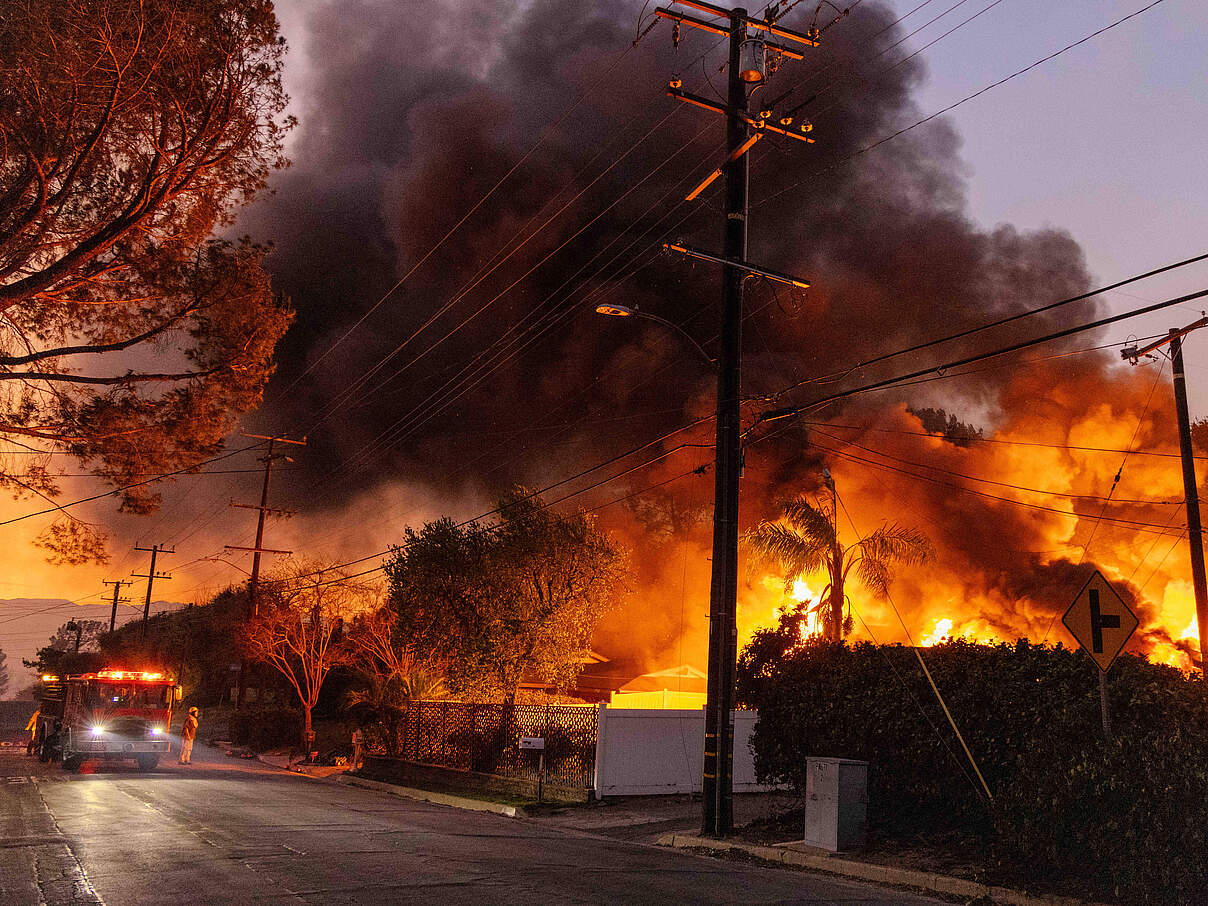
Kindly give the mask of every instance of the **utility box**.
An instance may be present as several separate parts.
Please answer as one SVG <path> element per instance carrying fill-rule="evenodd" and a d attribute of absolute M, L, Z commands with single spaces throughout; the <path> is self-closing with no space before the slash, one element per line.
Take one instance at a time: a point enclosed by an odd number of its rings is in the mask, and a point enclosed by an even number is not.
<path fill-rule="evenodd" d="M 860 847 L 866 841 L 868 762 L 837 758 L 811 757 L 807 759 L 804 843 L 833 852 Z"/>

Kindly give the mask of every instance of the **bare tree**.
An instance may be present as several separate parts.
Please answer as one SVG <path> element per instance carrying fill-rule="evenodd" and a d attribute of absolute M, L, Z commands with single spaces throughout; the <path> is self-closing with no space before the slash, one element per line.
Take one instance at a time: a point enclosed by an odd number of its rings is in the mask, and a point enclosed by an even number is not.
<path fill-rule="evenodd" d="M 160 498 L 146 478 L 192 465 L 218 450 L 235 417 L 257 405 L 271 369 L 271 354 L 292 315 L 273 294 L 262 261 L 264 250 L 249 243 L 212 240 L 213 231 L 230 223 L 236 207 L 253 199 L 282 158 L 285 98 L 280 80 L 284 49 L 270 0 L 7 0 L 0 21 L 0 329 L 0 455 L 0 486 L 15 494 L 53 499 L 60 489 L 46 453 L 67 452 L 120 490 L 123 509 L 139 513 L 154 509 Z M 41 541 L 71 562 L 103 557 L 89 525 L 61 523 Z"/>
<path fill-rule="evenodd" d="M 334 667 L 352 663 L 356 650 L 349 633 L 354 618 L 374 608 L 378 594 L 373 587 L 349 579 L 338 571 L 304 561 L 299 561 L 275 575 L 263 588 L 258 614 L 245 622 L 240 634 L 242 648 L 249 658 L 272 665 L 287 681 L 296 694 L 303 713 L 303 745 L 308 752 L 312 738 L 312 712 L 327 676 Z"/>
<path fill-rule="evenodd" d="M 444 680 L 444 665 L 428 663 L 418 657 L 414 644 L 399 633 L 397 615 L 386 605 L 355 618 L 348 638 L 353 649 L 352 664 L 361 679 L 360 684 L 349 690 L 346 699 L 347 708 L 364 724 L 375 725 L 381 733 L 383 745 L 388 755 L 397 755 L 401 725 L 407 710 L 413 703 L 443 697 L 447 692 Z"/>

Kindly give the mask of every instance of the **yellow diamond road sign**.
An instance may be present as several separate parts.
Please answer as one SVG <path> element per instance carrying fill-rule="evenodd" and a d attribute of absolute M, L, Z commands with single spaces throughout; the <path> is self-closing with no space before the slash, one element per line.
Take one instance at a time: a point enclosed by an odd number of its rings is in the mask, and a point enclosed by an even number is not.
<path fill-rule="evenodd" d="M 1102 671 L 1106 672 L 1138 626 L 1138 619 L 1097 569 L 1062 618 L 1062 622 L 1080 644 L 1091 656 Z"/>

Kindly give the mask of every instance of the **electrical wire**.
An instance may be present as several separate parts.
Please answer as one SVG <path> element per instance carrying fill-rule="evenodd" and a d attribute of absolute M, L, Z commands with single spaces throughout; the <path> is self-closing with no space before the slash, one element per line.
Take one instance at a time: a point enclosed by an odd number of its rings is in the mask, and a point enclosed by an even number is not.
<path fill-rule="evenodd" d="M 111 496 L 167 478 L 189 473 L 201 465 L 223 460 L 263 445 L 262 443 L 257 443 L 204 460 L 187 467 L 160 474 L 154 477 L 110 490 L 38 511 L 0 521 L 0 526 L 7 525 L 49 513 L 63 511 L 81 504 Z"/>
<path fill-rule="evenodd" d="M 1208 251 L 1140 273 L 1095 289 L 976 326 L 861 361 L 842 371 L 829 376 L 839 380 L 861 370 L 897 357 L 911 354 L 971 336 L 1091 298 L 1149 278 L 1207 260 Z M 811 381 L 800 381 L 781 390 L 778 396 L 805 384 L 819 382 L 815 379 Z"/>
<path fill-rule="evenodd" d="M 837 167 L 927 123 L 1043 64 L 1149 10 L 1164 0 L 1155 0 L 1147 5 L 1113 22 L 1005 77 L 963 98 L 932 114 L 890 134 L 833 162 L 826 167 L 812 172 L 802 179 L 759 200 L 754 206 L 761 206 Z"/>
<path fill-rule="evenodd" d="M 973 355 L 942 364 L 921 369 L 906 374 L 877 381 L 858 387 L 825 396 L 806 404 L 764 413 L 760 419 L 767 420 L 796 416 L 806 411 L 819 408 L 827 404 L 856 395 L 899 385 L 903 382 L 930 375 L 942 376 L 951 369 L 997 357 L 1116 323 L 1196 299 L 1208 296 L 1208 288 L 1122 313 Z M 794 388 L 785 388 L 785 392 Z"/>
<path fill-rule="evenodd" d="M 354 332 L 430 258 L 538 149 L 585 99 L 601 85 L 614 69 L 636 46 L 636 42 L 622 51 L 552 124 L 546 127 L 538 138 L 491 188 L 382 296 L 343 334 L 286 387 L 283 393 L 287 393 L 291 390 Z"/>
<path fill-rule="evenodd" d="M 927 475 L 921 475 L 903 468 L 872 460 L 838 449 L 814 442 L 813 446 L 822 451 L 849 461 L 863 464 L 884 471 L 894 472 L 916 479 L 963 492 L 972 495 L 1018 507 L 1048 512 L 1070 519 L 1087 519 L 1086 515 L 1040 504 L 1031 503 L 978 490 L 959 483 L 946 481 Z M 1167 534 L 1167 527 L 1158 524 L 1105 516 L 1100 518 L 1105 522 L 1123 526 L 1136 531 L 1160 534 Z"/>
<path fill-rule="evenodd" d="M 503 365 L 557 322 L 544 320 L 556 316 L 557 306 L 530 326 L 524 326 L 526 320 L 553 300 L 585 270 L 624 235 L 622 231 L 542 301 L 527 318 L 514 325 L 443 385 L 393 423 L 373 440 L 355 453 L 346 463 L 347 467 L 414 432 L 418 426 L 429 421 Z M 631 188 L 534 267 L 538 266 L 568 243 L 678 155 L 712 125 L 708 124 L 637 184 Z M 615 257 L 596 271 L 586 282 L 597 277 L 617 259 Z M 408 422 L 421 412 L 423 416 L 418 425 Z M 653 210 L 653 205 L 641 217 Z M 516 347 L 508 353 L 508 346 Z"/>
<path fill-rule="evenodd" d="M 859 425 L 838 423 L 829 421 L 812 421 L 802 420 L 802 425 L 856 430 L 860 431 L 898 434 L 946 440 L 959 446 L 963 444 L 999 444 L 1064 450 L 1078 452 L 1089 452 L 1109 454 L 1121 454 L 1127 452 L 1120 448 L 1093 447 L 1009 439 L 989 438 L 978 435 L 954 435 L 940 434 L 924 431 L 914 431 L 876 427 L 871 425 Z M 1130 455 L 1172 458 L 1180 458 L 1181 454 L 1177 452 L 1169 452 L 1134 450 Z M 1197 460 L 1208 461 L 1208 457 L 1198 456 Z"/>
<path fill-rule="evenodd" d="M 312 432 L 337 410 L 354 404 L 347 402 L 382 368 L 425 330 L 447 312 L 559 217 L 677 113 L 679 108 L 673 107 L 641 137 L 577 192 L 555 212 L 515 245 L 511 250 L 488 268 L 482 269 L 433 314 L 366 372 L 333 399 L 308 430 Z M 610 209 L 611 205 L 603 211 L 545 256 L 535 265 L 495 295 L 472 314 L 392 373 L 382 384 L 387 384 L 400 376 L 403 372 L 433 351 L 529 276 Z M 365 398 L 363 393 L 357 400 Z"/>
<path fill-rule="evenodd" d="M 988 801 L 993 801 L 993 795 L 973 755 L 953 717 L 928 667 L 921 654 L 920 647 L 914 641 L 912 635 L 895 603 L 889 590 L 885 588 L 885 596 L 900 624 L 926 678 L 959 742 L 980 782 Z M 837 495 L 836 496 L 858 538 L 861 535 L 845 505 Z"/>
<path fill-rule="evenodd" d="M 1082 494 L 1074 494 L 1067 491 L 1034 488 L 977 476 L 942 467 L 907 459 L 830 434 L 824 431 L 815 432 L 831 440 L 904 465 L 927 469 L 970 481 L 1050 497 L 1058 497 L 1072 500 L 1111 503 L 1134 506 L 1183 506 L 1183 500 L 1112 499 L 1111 495 L 1106 496 Z"/>

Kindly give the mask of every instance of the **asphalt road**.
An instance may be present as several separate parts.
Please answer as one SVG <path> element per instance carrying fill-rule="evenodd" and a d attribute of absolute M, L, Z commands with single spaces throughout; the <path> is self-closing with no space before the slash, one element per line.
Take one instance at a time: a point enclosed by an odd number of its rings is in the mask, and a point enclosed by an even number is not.
<path fill-rule="evenodd" d="M 502 904 L 677 903 L 710 904 L 937 904 L 941 901 L 865 884 L 696 856 L 538 822 L 454 809 L 284 773 L 198 745 L 191 767 L 168 762 L 149 775 L 119 766 L 101 766 L 92 774 L 70 775 L 25 756 L 22 750 L 0 750 L 0 902 L 6 906 L 105 906 L 265 904 Z"/>

